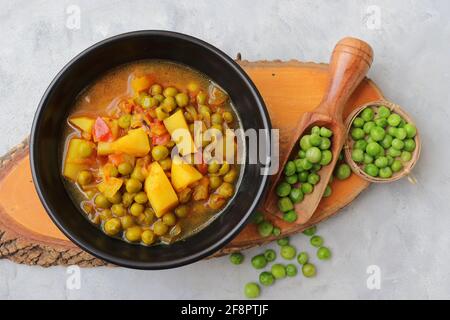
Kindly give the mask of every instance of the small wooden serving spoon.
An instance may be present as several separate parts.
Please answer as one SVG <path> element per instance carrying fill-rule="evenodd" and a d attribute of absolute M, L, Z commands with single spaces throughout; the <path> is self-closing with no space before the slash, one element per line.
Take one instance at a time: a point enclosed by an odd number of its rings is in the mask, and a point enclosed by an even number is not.
<path fill-rule="evenodd" d="M 330 80 L 325 94 L 320 104 L 311 112 L 305 113 L 296 129 L 292 134 L 288 150 L 292 150 L 280 158 L 280 165 L 278 173 L 273 179 L 264 204 L 264 210 L 275 214 L 279 212 L 277 205 L 279 199 L 276 193 L 276 187 L 283 174 L 285 164 L 290 160 L 295 158 L 299 150 L 299 140 L 312 126 L 324 126 L 333 131 L 331 151 L 333 156 L 331 163 L 319 170 L 320 181 L 314 188 L 314 192 L 305 196 L 303 202 L 294 205 L 298 215 L 297 224 L 304 224 L 310 219 L 319 204 L 333 171 L 342 148 L 346 140 L 346 129 L 343 122 L 342 115 L 345 104 L 351 95 L 366 75 L 373 60 L 373 49 L 366 43 L 356 38 L 344 38 L 338 42 L 334 49 L 329 66 Z"/>

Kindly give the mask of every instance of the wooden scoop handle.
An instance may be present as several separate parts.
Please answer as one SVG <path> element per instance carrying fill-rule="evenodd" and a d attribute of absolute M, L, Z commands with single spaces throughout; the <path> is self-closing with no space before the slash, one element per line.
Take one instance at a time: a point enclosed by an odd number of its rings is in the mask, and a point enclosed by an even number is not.
<path fill-rule="evenodd" d="M 329 67 L 330 79 L 326 92 L 322 101 L 316 111 L 327 115 L 334 119 L 339 123 L 342 123 L 342 114 L 345 104 L 355 89 L 366 75 L 373 61 L 373 49 L 365 42 L 356 38 L 346 37 L 338 42 L 333 51 Z"/>

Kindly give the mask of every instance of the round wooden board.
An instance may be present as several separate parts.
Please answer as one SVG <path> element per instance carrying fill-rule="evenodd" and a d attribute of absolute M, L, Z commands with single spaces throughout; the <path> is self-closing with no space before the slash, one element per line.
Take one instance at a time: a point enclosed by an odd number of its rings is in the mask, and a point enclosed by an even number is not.
<path fill-rule="evenodd" d="M 99 266 L 108 264 L 83 251 L 67 239 L 50 220 L 40 202 L 34 188 L 31 176 L 28 153 L 28 141 L 24 141 L 0 159 L 0 258 L 7 258 L 18 263 L 45 266 L 62 265 Z M 309 111 L 319 104 L 328 80 L 327 65 L 294 61 L 283 62 L 279 61 L 262 61 L 256 62 L 238 61 L 250 76 L 260 91 L 268 107 L 273 127 L 280 129 L 280 153 L 284 152 L 291 133 L 304 112 Z M 266 219 L 271 221 L 282 230 L 280 237 L 299 232 L 332 216 L 349 203 L 370 184 L 353 174 L 347 181 L 333 181 L 333 195 L 323 200 L 310 221 L 304 225 L 286 223 L 274 215 L 266 214 Z M 233 241 L 213 256 L 218 256 L 245 249 L 271 241 L 276 238 L 260 238 L 254 224 L 249 223 Z M 352 96 L 345 109 L 345 117 L 357 106 L 383 97 L 381 92 L 372 81 L 365 79 Z"/>

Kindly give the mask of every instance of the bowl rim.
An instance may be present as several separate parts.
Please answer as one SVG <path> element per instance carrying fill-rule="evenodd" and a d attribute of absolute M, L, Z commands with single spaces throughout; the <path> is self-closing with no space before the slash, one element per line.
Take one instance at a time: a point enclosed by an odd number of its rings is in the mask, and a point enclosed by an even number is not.
<path fill-rule="evenodd" d="M 79 53 L 68 62 L 56 75 L 46 89 L 37 107 L 32 124 L 30 138 L 30 161 L 33 183 L 39 198 L 47 213 L 53 222 L 68 239 L 85 251 L 102 260 L 119 266 L 136 269 L 151 270 L 170 269 L 193 263 L 213 254 L 230 242 L 245 226 L 251 215 L 259 205 L 268 187 L 269 175 L 262 175 L 262 181 L 257 191 L 255 199 L 241 219 L 223 238 L 194 254 L 173 260 L 162 262 L 140 262 L 118 257 L 93 247 L 90 243 L 78 238 L 63 226 L 59 216 L 51 207 L 45 198 L 37 162 L 36 132 L 47 104 L 50 95 L 60 79 L 78 60 L 96 50 L 110 43 L 129 38 L 145 36 L 160 36 L 187 41 L 208 50 L 212 54 L 217 56 L 242 79 L 257 102 L 256 106 L 261 114 L 263 125 L 268 130 L 265 134 L 266 141 L 270 141 L 272 125 L 266 105 L 260 93 L 246 72 L 232 58 L 216 47 L 198 38 L 182 33 L 164 30 L 139 30 L 119 34 L 105 39 L 90 46 Z M 270 148 L 270 157 L 272 152 Z"/>

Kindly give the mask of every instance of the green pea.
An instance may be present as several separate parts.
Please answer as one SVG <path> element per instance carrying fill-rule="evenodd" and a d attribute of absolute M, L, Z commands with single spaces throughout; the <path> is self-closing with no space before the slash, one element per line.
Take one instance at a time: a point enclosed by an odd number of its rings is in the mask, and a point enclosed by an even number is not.
<path fill-rule="evenodd" d="M 380 157 L 375 160 L 375 165 L 379 168 L 384 168 L 388 166 L 388 161 L 387 157 L 383 156 Z"/>
<path fill-rule="evenodd" d="M 403 151 L 401 155 L 401 159 L 403 162 L 407 162 L 411 160 L 412 159 L 412 155 L 411 152 L 405 151 Z"/>
<path fill-rule="evenodd" d="M 302 252 L 297 256 L 297 260 L 300 265 L 304 265 L 304 264 L 308 263 L 309 257 L 307 253 L 306 252 Z"/>
<path fill-rule="evenodd" d="M 302 202 L 304 198 L 303 192 L 298 188 L 293 188 L 290 192 L 289 197 L 294 204 Z"/>
<path fill-rule="evenodd" d="M 307 171 L 302 171 L 304 172 L 300 172 L 298 175 L 298 181 L 301 182 L 307 182 L 308 177 L 309 175 Z"/>
<path fill-rule="evenodd" d="M 364 160 L 364 151 L 359 149 L 354 149 L 352 152 L 352 159 L 357 163 L 362 163 Z"/>
<path fill-rule="evenodd" d="M 391 115 L 391 111 L 385 106 L 380 106 L 378 109 L 378 116 L 381 118 L 387 118 Z"/>
<path fill-rule="evenodd" d="M 338 166 L 336 172 L 336 177 L 340 180 L 345 180 L 350 177 L 351 173 L 351 169 L 350 168 L 347 164 L 343 163 Z"/>
<path fill-rule="evenodd" d="M 393 164 L 394 160 L 394 158 L 388 155 L 386 157 L 388 160 L 388 166 L 391 166 Z"/>
<path fill-rule="evenodd" d="M 374 162 L 374 158 L 371 156 L 367 154 L 364 154 L 364 164 L 370 164 Z"/>
<path fill-rule="evenodd" d="M 406 126 L 406 121 L 402 118 L 398 126 L 398 128 L 404 128 L 405 124 Z"/>
<path fill-rule="evenodd" d="M 301 191 L 305 194 L 310 194 L 312 193 L 314 189 L 313 185 L 312 185 L 309 183 L 302 183 L 301 186 Z"/>
<path fill-rule="evenodd" d="M 294 162 L 292 161 L 288 161 L 285 167 L 284 172 L 286 176 L 291 176 L 295 174 L 296 172 L 296 167 Z"/>
<path fill-rule="evenodd" d="M 141 204 L 137 203 L 133 203 L 130 208 L 130 212 L 133 216 L 137 217 L 142 213 L 144 212 L 145 207 Z"/>
<path fill-rule="evenodd" d="M 277 186 L 276 191 L 277 195 L 280 197 L 285 197 L 289 195 L 292 189 L 290 184 L 286 182 L 282 182 Z"/>
<path fill-rule="evenodd" d="M 377 177 L 379 172 L 379 168 L 375 165 L 373 164 L 369 164 L 365 166 L 364 170 L 366 174 L 373 177 Z"/>
<path fill-rule="evenodd" d="M 310 143 L 313 147 L 317 147 L 320 146 L 322 139 L 319 134 L 311 134 L 309 139 Z"/>
<path fill-rule="evenodd" d="M 396 173 L 397 172 L 401 171 L 403 169 L 403 165 L 400 160 L 396 160 L 392 163 L 391 167 L 392 171 Z"/>
<path fill-rule="evenodd" d="M 99 194 L 95 197 L 94 202 L 97 208 L 100 208 L 105 209 L 110 208 L 112 204 L 111 204 L 103 194 Z"/>
<path fill-rule="evenodd" d="M 282 279 L 286 277 L 286 271 L 285 267 L 281 264 L 274 264 L 271 268 L 271 272 L 275 279 Z"/>
<path fill-rule="evenodd" d="M 302 162 L 301 159 L 296 159 L 295 158 L 294 163 L 296 167 L 296 172 L 299 173 L 304 171 L 302 166 Z"/>
<path fill-rule="evenodd" d="M 232 253 L 229 258 L 231 263 L 235 265 L 241 265 L 244 260 L 244 255 L 242 253 L 238 252 L 234 253 Z"/>
<path fill-rule="evenodd" d="M 300 145 L 301 149 L 305 151 L 306 152 L 310 147 L 311 149 L 312 145 L 310 141 L 310 135 L 304 135 L 300 140 Z"/>
<path fill-rule="evenodd" d="M 292 223 L 296 221 L 298 217 L 296 212 L 294 210 L 290 210 L 290 211 L 284 213 L 283 216 L 283 220 L 289 223 Z"/>
<path fill-rule="evenodd" d="M 329 164 L 332 160 L 332 154 L 330 150 L 323 150 L 322 153 L 321 158 L 320 165 L 325 166 Z"/>
<path fill-rule="evenodd" d="M 279 236 L 281 233 L 281 229 L 277 227 L 274 227 L 272 233 L 274 236 Z"/>
<path fill-rule="evenodd" d="M 129 127 L 131 123 L 132 116 L 129 114 L 124 114 L 126 115 L 122 115 L 118 120 L 118 124 L 120 128 L 125 129 L 129 128 Z"/>
<path fill-rule="evenodd" d="M 389 127 L 387 130 L 387 134 L 393 137 L 395 137 L 397 132 L 397 128 L 393 127 Z"/>
<path fill-rule="evenodd" d="M 252 282 L 251 283 L 247 283 L 244 288 L 244 293 L 247 298 L 252 299 L 256 298 L 260 296 L 260 288 L 257 283 Z"/>
<path fill-rule="evenodd" d="M 383 148 L 376 142 L 369 142 L 366 148 L 366 153 L 373 157 L 375 157 L 379 155 L 382 152 Z"/>
<path fill-rule="evenodd" d="M 383 118 L 379 118 L 375 120 L 375 123 L 378 127 L 385 128 L 389 125 L 388 124 L 387 119 Z"/>
<path fill-rule="evenodd" d="M 392 147 L 387 150 L 387 154 L 395 158 L 400 156 L 401 155 L 401 151 L 396 149 Z"/>
<path fill-rule="evenodd" d="M 306 151 L 304 150 L 300 150 L 298 153 L 299 160 L 300 159 L 304 159 L 306 156 Z"/>
<path fill-rule="evenodd" d="M 303 234 L 307 236 L 312 236 L 316 233 L 317 229 L 317 227 L 315 226 L 313 226 L 303 231 Z"/>
<path fill-rule="evenodd" d="M 402 119 L 401 118 L 398 114 L 391 114 L 388 118 L 388 124 L 393 127 L 397 127 L 400 123 Z"/>
<path fill-rule="evenodd" d="M 144 204 L 148 202 L 148 198 L 146 193 L 142 191 L 143 192 L 139 192 L 134 198 L 134 202 L 135 201 L 140 204 Z"/>
<path fill-rule="evenodd" d="M 309 160 L 305 159 L 301 159 L 302 163 L 302 166 L 304 170 L 310 170 L 313 166 L 313 165 Z"/>
<path fill-rule="evenodd" d="M 91 172 L 86 170 L 82 170 L 84 171 L 79 172 L 77 178 L 77 182 L 82 186 L 84 186 L 92 182 L 93 178 L 93 176 Z"/>
<path fill-rule="evenodd" d="M 376 126 L 375 127 L 371 129 L 370 133 L 370 137 L 375 141 L 381 141 L 384 139 L 385 135 L 385 131 L 382 127 Z"/>
<path fill-rule="evenodd" d="M 265 271 L 266 272 L 262 272 L 259 276 L 259 281 L 262 285 L 266 286 L 270 286 L 274 283 L 275 279 L 273 275 L 269 272 Z"/>
<path fill-rule="evenodd" d="M 152 96 L 159 94 L 163 93 L 162 92 L 162 88 L 161 85 L 157 84 L 153 84 L 150 88 L 150 92 Z"/>
<path fill-rule="evenodd" d="M 286 267 L 286 275 L 289 277 L 294 277 L 296 276 L 298 272 L 297 267 L 293 264 L 288 264 Z"/>
<path fill-rule="evenodd" d="M 415 143 L 414 139 L 407 139 L 403 142 L 405 143 L 404 150 L 409 152 L 413 152 L 414 151 L 416 147 L 416 143 Z"/>
<path fill-rule="evenodd" d="M 311 185 L 316 185 L 320 180 L 320 176 L 316 173 L 311 173 L 308 177 L 308 183 L 313 184 Z"/>
<path fill-rule="evenodd" d="M 331 145 L 331 143 L 330 139 L 329 139 L 325 137 L 323 137 L 321 141 L 321 143 L 319 147 L 322 150 L 326 150 L 330 149 Z"/>
<path fill-rule="evenodd" d="M 124 204 L 113 204 L 111 208 L 111 213 L 118 217 L 121 217 L 126 215 L 126 210 L 123 205 Z"/>
<path fill-rule="evenodd" d="M 374 112 L 372 108 L 368 107 L 362 111 L 360 116 L 361 116 L 362 119 L 367 122 L 373 120 L 374 116 Z"/>
<path fill-rule="evenodd" d="M 297 183 L 298 181 L 298 177 L 297 175 L 293 175 L 291 176 L 285 177 L 285 182 L 286 182 L 291 185 L 293 185 Z"/>
<path fill-rule="evenodd" d="M 252 258 L 251 261 L 252 266 L 256 269 L 261 269 L 267 266 L 267 261 L 264 255 L 257 255 Z"/>
<path fill-rule="evenodd" d="M 320 162 L 322 157 L 322 153 L 320 149 L 316 147 L 312 147 L 306 151 L 306 158 L 309 162 L 313 164 L 318 163 Z"/>
<path fill-rule="evenodd" d="M 403 128 L 397 128 L 395 136 L 398 139 L 403 140 L 407 137 L 407 133 L 405 129 Z"/>
<path fill-rule="evenodd" d="M 187 106 L 189 102 L 189 98 L 187 94 L 185 93 L 177 93 L 175 97 L 176 102 L 179 107 L 183 107 Z"/>
<path fill-rule="evenodd" d="M 363 129 L 366 134 L 369 134 L 372 128 L 374 128 L 376 126 L 375 122 L 371 121 L 364 123 Z"/>
<path fill-rule="evenodd" d="M 353 128 L 351 131 L 351 135 L 354 140 L 359 140 L 364 138 L 365 134 L 364 130 L 360 128 Z"/>
<path fill-rule="evenodd" d="M 253 223 L 258 224 L 259 224 L 264 221 L 264 217 L 262 212 L 258 211 L 256 211 L 253 215 L 252 220 L 253 218 Z"/>
<path fill-rule="evenodd" d="M 408 123 L 409 124 L 405 124 L 404 129 L 406 130 L 407 136 L 408 138 L 412 138 L 416 136 L 417 132 L 417 131 L 416 127 L 412 124 Z"/>
<path fill-rule="evenodd" d="M 278 200 L 278 208 L 279 208 L 281 212 L 287 212 L 290 210 L 294 209 L 294 205 L 292 203 L 291 199 L 287 198 L 289 197 L 285 197 Z"/>
<path fill-rule="evenodd" d="M 356 117 L 353 121 L 353 127 L 358 128 L 362 128 L 364 126 L 365 120 L 360 117 Z"/>
<path fill-rule="evenodd" d="M 132 178 L 126 182 L 126 188 L 127 192 L 131 193 L 135 193 L 141 190 L 142 186 L 142 184 L 139 180 Z"/>
<path fill-rule="evenodd" d="M 329 248 L 325 247 L 320 247 L 317 251 L 317 257 L 321 260 L 327 260 L 331 258 L 331 252 Z"/>
<path fill-rule="evenodd" d="M 311 237 L 310 242 L 312 246 L 317 247 L 321 247 L 323 245 L 323 241 L 324 242 L 322 237 L 317 235 L 313 235 L 315 236 Z"/>
<path fill-rule="evenodd" d="M 271 249 L 267 249 L 264 253 L 264 256 L 268 262 L 271 262 L 275 260 L 277 255 L 275 251 Z"/>
<path fill-rule="evenodd" d="M 133 170 L 133 168 L 131 164 L 127 162 L 123 162 L 118 165 L 118 171 L 122 176 L 129 175 Z"/>
<path fill-rule="evenodd" d="M 284 246 L 289 244 L 289 238 L 287 237 L 283 238 L 277 240 L 277 244 L 280 246 Z"/>
<path fill-rule="evenodd" d="M 404 147 L 404 142 L 402 140 L 395 138 L 394 140 L 393 138 L 392 144 L 392 148 L 396 149 L 397 150 L 402 150 Z"/>
<path fill-rule="evenodd" d="M 332 192 L 332 189 L 330 185 L 327 185 L 327 186 L 324 192 L 323 197 L 326 198 L 330 196 L 331 196 Z"/>
<path fill-rule="evenodd" d="M 176 88 L 172 87 L 166 87 L 163 91 L 163 95 L 166 97 L 174 97 L 178 92 L 178 90 Z"/>
<path fill-rule="evenodd" d="M 311 130 L 311 134 L 315 134 L 320 135 L 320 127 L 318 126 L 314 126 Z"/>
<path fill-rule="evenodd" d="M 261 237 L 269 237 L 272 233 L 273 229 L 273 225 L 269 222 L 268 221 L 264 221 L 259 224 L 258 225 L 257 230 L 258 228 L 258 232 Z"/>
<path fill-rule="evenodd" d="M 321 127 L 320 130 L 320 135 L 323 137 L 328 138 L 332 137 L 333 133 L 331 130 L 325 127 Z"/>
<path fill-rule="evenodd" d="M 295 258 L 296 254 L 296 248 L 290 245 L 286 245 L 281 247 L 280 254 L 283 258 L 287 260 L 291 260 Z"/>
<path fill-rule="evenodd" d="M 314 277 L 316 274 L 316 269 L 314 265 L 309 263 L 307 263 L 303 265 L 302 270 L 303 275 L 308 278 Z"/>
<path fill-rule="evenodd" d="M 357 149 L 365 151 L 367 146 L 367 142 L 363 139 L 359 140 L 357 140 L 353 145 L 353 149 Z"/>
<path fill-rule="evenodd" d="M 381 142 L 381 146 L 386 149 L 391 147 L 392 145 L 393 137 L 390 135 L 385 135 L 384 139 Z"/>
<path fill-rule="evenodd" d="M 384 167 L 386 168 L 382 168 L 379 170 L 379 174 L 380 178 L 388 179 L 388 178 L 392 177 L 393 172 L 392 171 L 390 167 Z"/>

